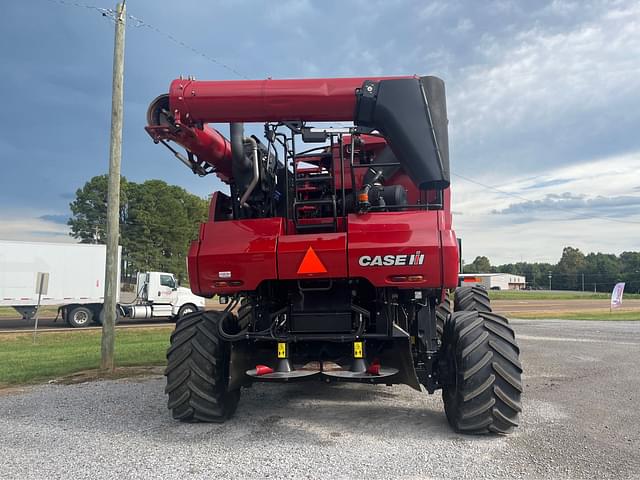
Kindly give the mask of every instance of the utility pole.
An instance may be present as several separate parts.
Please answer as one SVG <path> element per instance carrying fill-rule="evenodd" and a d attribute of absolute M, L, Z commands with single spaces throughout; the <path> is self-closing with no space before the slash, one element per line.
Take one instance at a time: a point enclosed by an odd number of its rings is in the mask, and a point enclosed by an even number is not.
<path fill-rule="evenodd" d="M 584 278 L 584 273 L 582 273 L 582 289 L 583 293 L 585 289 Z"/>
<path fill-rule="evenodd" d="M 114 354 L 115 340 L 116 302 L 118 295 L 118 266 L 120 190 L 121 152 L 122 141 L 123 109 L 124 55 L 126 11 L 125 0 L 116 5 L 115 22 L 115 32 L 113 66 L 111 128 L 108 185 L 106 247 L 106 267 L 104 301 L 104 318 L 102 326 L 101 357 L 100 370 L 107 372 L 115 371 Z"/>
<path fill-rule="evenodd" d="M 549 291 L 551 291 L 552 287 L 552 273 L 550 270 L 548 274 L 549 284 Z"/>

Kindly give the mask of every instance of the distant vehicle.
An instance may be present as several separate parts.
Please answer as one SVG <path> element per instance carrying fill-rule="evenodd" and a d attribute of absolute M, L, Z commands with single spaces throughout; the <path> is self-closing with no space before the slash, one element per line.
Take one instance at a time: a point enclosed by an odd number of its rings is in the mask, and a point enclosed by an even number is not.
<path fill-rule="evenodd" d="M 33 318 L 38 302 L 36 290 L 36 279 L 39 272 L 49 274 L 48 289 L 41 299 L 41 305 L 59 306 L 58 313 L 70 327 L 85 327 L 93 324 L 101 324 L 104 317 L 103 303 L 106 256 L 106 246 L 100 245 L 0 241 L 0 306 L 14 307 L 25 319 Z M 118 303 L 117 318 L 145 319 L 166 317 L 172 319 L 178 319 L 189 313 L 204 309 L 205 298 L 194 295 L 188 288 L 178 287 L 174 274 L 162 272 L 142 272 L 137 274 L 136 297 L 131 304 Z"/>

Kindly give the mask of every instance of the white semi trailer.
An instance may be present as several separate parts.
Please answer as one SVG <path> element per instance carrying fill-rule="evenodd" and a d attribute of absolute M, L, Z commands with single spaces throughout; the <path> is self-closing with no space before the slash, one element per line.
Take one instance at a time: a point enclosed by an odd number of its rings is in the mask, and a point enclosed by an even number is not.
<path fill-rule="evenodd" d="M 0 241 L 0 306 L 14 307 L 25 319 L 33 318 L 38 302 L 36 282 L 39 272 L 48 274 L 47 292 L 41 296 L 40 304 L 58 306 L 59 315 L 72 327 L 83 327 L 95 323 L 100 324 L 103 317 L 104 287 L 106 256 L 106 247 L 101 245 Z M 131 303 L 118 303 L 118 317 L 141 319 L 165 317 L 176 319 L 194 311 L 204 309 L 205 299 L 195 295 L 187 288 L 178 287 L 174 274 L 162 272 L 142 272 L 137 274 L 136 297 Z"/>

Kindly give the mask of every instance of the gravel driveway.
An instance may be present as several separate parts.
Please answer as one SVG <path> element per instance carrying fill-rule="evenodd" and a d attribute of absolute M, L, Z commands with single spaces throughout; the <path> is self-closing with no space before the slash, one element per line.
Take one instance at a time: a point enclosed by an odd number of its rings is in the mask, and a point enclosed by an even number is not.
<path fill-rule="evenodd" d="M 224 425 L 182 424 L 173 421 L 165 407 L 164 379 L 158 376 L 142 380 L 103 381 L 70 386 L 46 385 L 0 396 L 0 479 L 63 478 L 75 479 L 186 478 L 348 478 L 632 478 L 640 476 L 640 382 L 637 370 L 640 360 L 640 322 L 513 321 L 522 346 L 526 388 L 521 426 L 511 437 L 472 437 L 455 434 L 447 425 L 440 396 L 421 394 L 403 386 L 324 385 L 313 383 L 288 386 L 259 384 L 244 392 L 236 417 Z"/>

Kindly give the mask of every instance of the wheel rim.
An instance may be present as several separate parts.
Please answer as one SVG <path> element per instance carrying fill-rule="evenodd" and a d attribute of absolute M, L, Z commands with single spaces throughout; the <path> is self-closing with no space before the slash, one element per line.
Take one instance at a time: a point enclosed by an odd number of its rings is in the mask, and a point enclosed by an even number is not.
<path fill-rule="evenodd" d="M 194 312 L 194 309 L 190 307 L 187 307 L 183 309 L 182 314 L 183 317 L 189 314 Z"/>
<path fill-rule="evenodd" d="M 82 325 L 88 322 L 89 318 L 87 312 L 83 311 L 79 311 L 74 313 L 73 318 L 74 322 L 79 325 Z"/>

